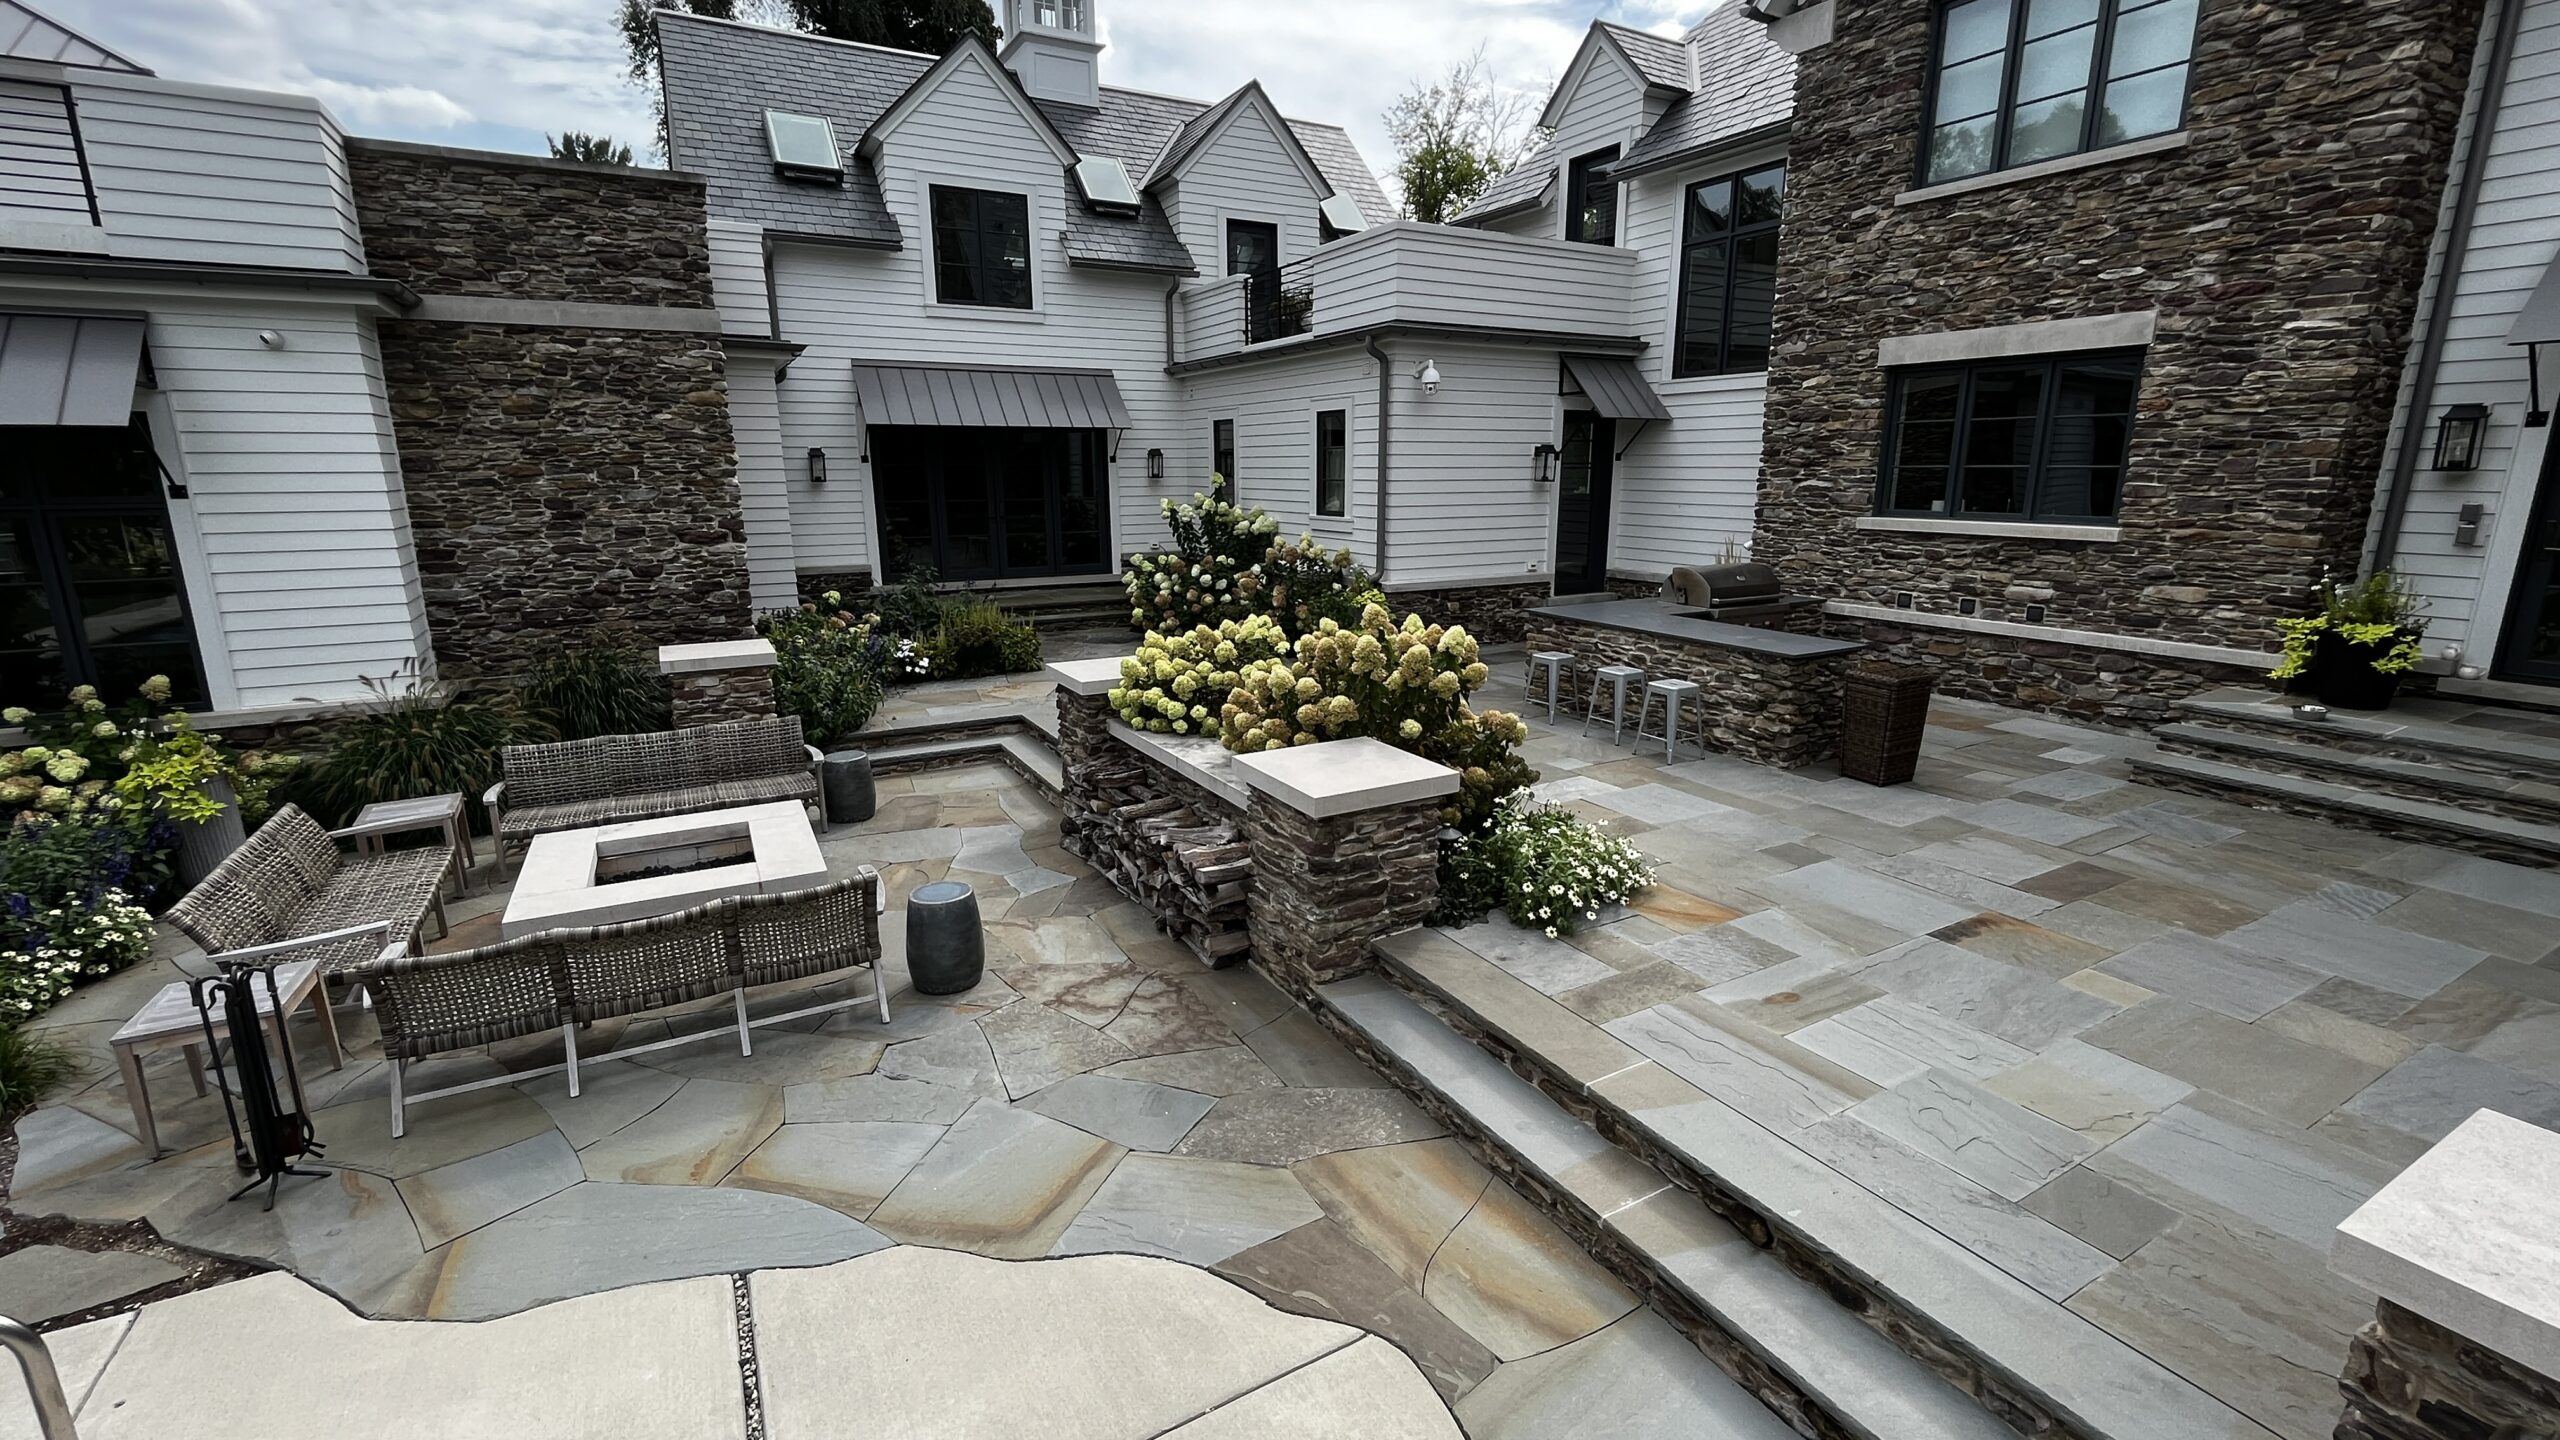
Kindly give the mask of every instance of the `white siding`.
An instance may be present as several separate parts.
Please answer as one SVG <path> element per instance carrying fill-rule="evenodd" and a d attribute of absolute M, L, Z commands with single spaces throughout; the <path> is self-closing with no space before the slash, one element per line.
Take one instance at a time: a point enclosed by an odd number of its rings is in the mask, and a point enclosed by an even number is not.
<path fill-rule="evenodd" d="M 783 339 L 808 346 L 780 387 L 782 454 L 791 458 L 815 446 L 829 452 L 830 482 L 809 485 L 803 465 L 786 461 L 796 564 L 803 572 L 872 566 L 869 474 L 849 366 L 856 360 L 907 360 L 959 364 L 1112 369 L 1134 420 L 1111 470 L 1116 550 L 1149 544 L 1162 529 L 1156 501 L 1206 486 L 1206 439 L 1183 421 L 1172 381 L 1165 374 L 1165 278 L 1070 267 L 1059 241 L 1068 205 L 1063 168 L 983 71 L 964 65 L 891 132 L 877 163 L 884 194 L 906 237 L 906 248 L 892 253 L 785 244 L 772 260 Z M 1029 313 L 932 303 L 927 189 L 933 183 L 1019 192 L 1032 197 L 1034 310 Z M 1168 451 L 1167 481 L 1150 486 L 1143 458 L 1151 446 Z"/>
<path fill-rule="evenodd" d="M 2528 373 L 2525 353 L 2504 340 L 2526 298 L 2560 250 L 2560 0 L 2526 0 L 2527 9 L 2494 138 L 2468 254 L 2458 267 L 2456 304 L 2440 379 L 2422 414 L 2410 415 L 2417 343 L 2397 403 L 2393 448 L 2412 443 L 2422 448 L 2397 555 L 2386 559 L 2428 599 L 2430 653 L 2446 642 L 2463 643 L 2472 662 L 2488 663 L 2503 623 L 2549 431 L 2523 428 Z M 2436 419 L 2451 404 L 2486 404 L 2492 411 L 2481 466 L 2473 472 L 2450 474 L 2431 471 Z M 2473 502 L 2486 507 L 2481 545 L 2455 544 L 2458 511 Z M 2475 67 L 2473 99 L 2454 153 L 2466 154 L 2480 96 L 2480 67 Z M 2419 343 L 2440 282 L 2431 277 L 2419 300 Z M 2436 242 L 2439 267 L 2446 237 L 2441 228 Z M 2546 404 L 2555 378 L 2544 374 Z"/>
<path fill-rule="evenodd" d="M 96 72 L 74 72 L 73 94 L 109 253 L 117 258 L 320 269 L 357 273 L 366 269 L 341 133 L 314 100 Z"/>
<path fill-rule="evenodd" d="M 761 225 L 711 219 L 706 226 L 714 304 L 720 312 L 723 334 L 772 338 L 772 317 L 766 288 Z"/>
<path fill-rule="evenodd" d="M 727 358 L 728 395 L 735 442 L 752 605 L 759 611 L 791 608 L 799 602 L 793 534 L 773 357 L 732 353 Z"/>
<path fill-rule="evenodd" d="M 1319 335 L 1396 321 L 1613 337 L 1635 336 L 1628 301 L 1639 258 L 1627 250 L 1493 234 L 1474 229 L 1393 222 L 1325 248 L 1308 267 L 1316 295 L 1310 328 Z"/>
<path fill-rule="evenodd" d="M 1649 103 L 1643 85 L 1606 48 L 1601 46 L 1560 108 L 1550 152 L 1559 171 L 1554 201 L 1537 215 L 1544 223 L 1537 229 L 1523 231 L 1561 239 L 1567 208 L 1563 188 L 1572 158 L 1611 146 L 1631 147 L 1661 108 L 1658 102 Z"/>
<path fill-rule="evenodd" d="M 226 656 L 233 693 L 215 692 L 217 709 L 362 698 L 361 677 L 386 677 L 429 655 L 425 614 L 372 322 L 349 313 L 202 301 L 183 309 L 154 308 L 147 333 L 159 384 L 175 423 L 175 450 L 191 497 L 170 507 L 190 562 L 201 559 L 196 624 L 209 664 Z M 266 328 L 286 336 L 285 348 L 268 350 L 256 338 Z"/>
<path fill-rule="evenodd" d="M 1315 252 L 1320 239 L 1318 208 L 1322 197 L 1289 154 L 1262 106 L 1247 103 L 1241 107 L 1210 142 L 1188 158 L 1168 206 L 1176 230 L 1205 279 L 1223 275 L 1226 267 L 1225 220 L 1270 221 L 1278 226 L 1283 264 Z"/>
<path fill-rule="evenodd" d="M 1188 382 L 1189 412 L 1204 448 L 1215 419 L 1236 420 L 1236 500 L 1242 505 L 1266 509 L 1289 536 L 1310 531 L 1329 547 L 1348 546 L 1363 563 L 1374 562 L 1375 509 L 1376 365 L 1360 347 L 1340 346 L 1301 356 L 1197 374 Z M 1337 518 L 1315 516 L 1315 413 L 1332 409 L 1348 410 L 1348 516 Z M 1141 549 L 1165 539 L 1160 521 L 1152 517 L 1148 529 L 1124 543 L 1123 550 Z"/>

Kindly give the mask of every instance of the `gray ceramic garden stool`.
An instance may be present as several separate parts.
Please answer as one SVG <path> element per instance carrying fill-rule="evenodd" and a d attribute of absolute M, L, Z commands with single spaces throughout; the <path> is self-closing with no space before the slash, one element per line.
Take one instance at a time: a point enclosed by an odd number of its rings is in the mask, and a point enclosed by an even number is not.
<path fill-rule="evenodd" d="M 877 801 L 876 790 L 870 759 L 865 750 L 854 749 L 827 753 L 821 763 L 822 789 L 827 820 L 832 825 L 859 823 L 875 817 Z"/>
<path fill-rule="evenodd" d="M 912 893 L 906 908 L 907 960 L 913 989 L 925 995 L 957 994 L 973 988 L 982 980 L 984 965 L 984 938 L 977 898 L 969 884 L 944 881 L 926 884 Z"/>

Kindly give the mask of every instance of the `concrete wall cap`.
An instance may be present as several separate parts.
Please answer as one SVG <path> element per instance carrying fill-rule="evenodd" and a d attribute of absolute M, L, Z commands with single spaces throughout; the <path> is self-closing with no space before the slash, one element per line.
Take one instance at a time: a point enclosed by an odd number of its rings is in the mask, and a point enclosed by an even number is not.
<path fill-rule="evenodd" d="M 661 674 L 673 675 L 774 667 L 778 659 L 774 646 L 765 639 L 755 639 L 661 646 L 657 652 Z"/>
<path fill-rule="evenodd" d="M 1313 818 L 1325 818 L 1446 796 L 1460 789 L 1459 772 L 1370 738 L 1362 737 L 1239 756 L 1235 767 L 1246 786 Z"/>
<path fill-rule="evenodd" d="M 2541 1375 L 2560 1375 L 2560 1135 L 2497 1112 L 2478 1111 L 2337 1226 L 2330 1266 L 2343 1277 Z"/>
<path fill-rule="evenodd" d="M 1043 672 L 1061 691 L 1082 696 L 1104 695 L 1121 682 L 1121 659 L 1114 657 L 1052 662 L 1046 665 Z"/>

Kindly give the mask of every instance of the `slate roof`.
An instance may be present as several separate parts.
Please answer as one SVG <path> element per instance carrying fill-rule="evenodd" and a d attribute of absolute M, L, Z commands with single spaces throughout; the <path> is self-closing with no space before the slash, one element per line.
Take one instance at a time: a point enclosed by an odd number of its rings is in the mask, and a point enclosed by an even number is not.
<path fill-rule="evenodd" d="M 783 30 L 661 11 L 657 15 L 671 136 L 671 165 L 704 177 L 713 216 L 757 222 L 779 232 L 819 234 L 849 243 L 897 248 L 903 238 L 869 165 L 853 151 L 858 140 L 936 61 L 921 53 L 837 42 Z M 1103 86 L 1100 108 L 1033 102 L 1080 154 L 1118 158 L 1142 190 L 1152 179 L 1174 136 L 1212 110 L 1208 103 Z M 1070 258 L 1082 264 L 1182 274 L 1197 270 L 1153 196 L 1134 217 L 1078 210 L 1064 238 Z M 765 146 L 762 113 L 767 107 L 827 116 L 847 165 L 842 188 L 784 180 L 775 174 Z M 1288 123 L 1335 189 L 1351 195 L 1373 221 L 1391 213 L 1383 191 L 1345 131 L 1292 119 Z"/>
<path fill-rule="evenodd" d="M 1612 169 L 1622 178 L 1672 166 L 1731 142 L 1786 124 L 1792 116 L 1795 58 L 1770 40 L 1765 26 L 1748 17 L 1745 0 L 1727 0 L 1677 42 L 1600 21 L 1595 26 L 1653 82 L 1683 92 Z M 1541 147 L 1513 168 L 1456 218 L 1455 224 L 1479 224 L 1544 205 L 1559 165 L 1551 147 Z M 1693 90 L 1687 85 L 1685 56 L 1693 55 L 1700 84 Z"/>

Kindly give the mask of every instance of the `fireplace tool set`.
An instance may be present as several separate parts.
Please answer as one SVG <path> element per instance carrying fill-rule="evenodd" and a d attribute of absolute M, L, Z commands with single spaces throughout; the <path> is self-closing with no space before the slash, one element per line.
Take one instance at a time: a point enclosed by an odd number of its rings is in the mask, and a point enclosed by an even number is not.
<path fill-rule="evenodd" d="M 326 1172 L 300 1167 L 294 1161 L 318 1157 L 324 1148 L 310 1120 L 287 1026 L 281 1022 L 286 1010 L 271 967 L 250 963 L 222 963 L 219 975 L 190 979 L 188 990 L 203 1029 L 206 1049 L 233 1138 L 236 1165 L 256 1177 L 229 1196 L 234 1201 L 263 1185 L 267 1188 L 265 1208 L 272 1211 L 283 1176 L 321 1177 Z M 267 1014 L 279 1018 L 273 1029 L 274 1056 L 264 1041 L 268 1029 L 260 1007 L 263 999 Z M 217 1023 L 233 1040 L 226 1059 Z"/>

